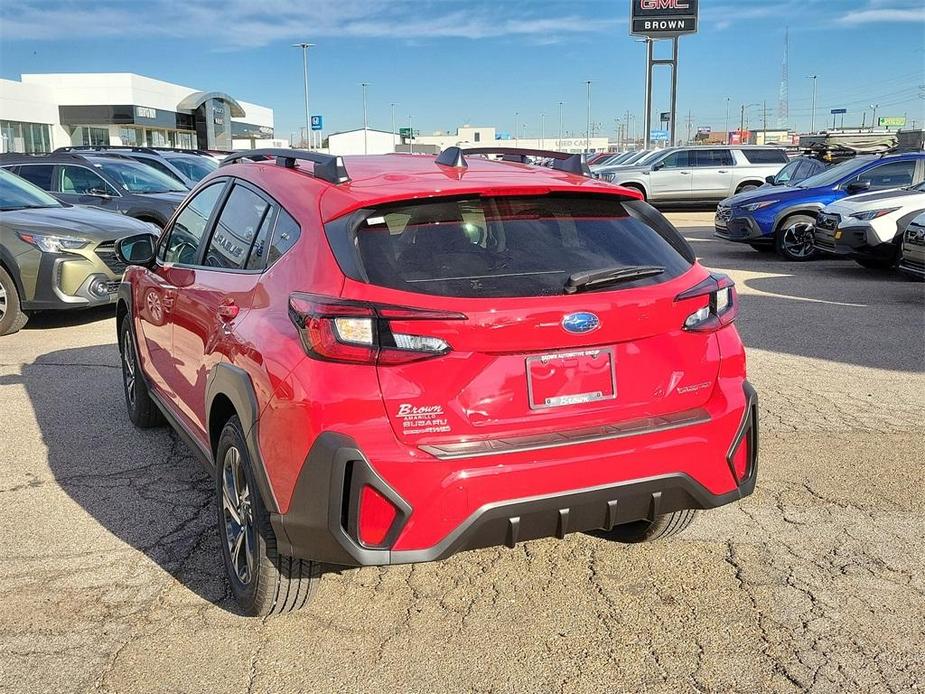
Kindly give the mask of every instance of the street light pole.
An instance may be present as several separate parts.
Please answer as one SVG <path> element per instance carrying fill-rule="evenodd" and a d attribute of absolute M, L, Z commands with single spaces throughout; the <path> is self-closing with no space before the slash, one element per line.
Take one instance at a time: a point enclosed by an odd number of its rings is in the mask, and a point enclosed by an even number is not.
<path fill-rule="evenodd" d="M 871 107 L 873 110 L 871 125 L 872 131 L 877 125 L 877 119 L 876 114 L 880 104 L 871 104 Z"/>
<path fill-rule="evenodd" d="M 414 137 L 412 125 L 412 116 L 410 113 L 408 117 L 409 127 L 409 154 L 413 154 L 413 141 Z"/>
<path fill-rule="evenodd" d="M 591 125 L 591 87 L 592 81 L 587 79 L 586 83 L 587 87 L 587 118 L 586 141 L 586 153 L 590 151 Z"/>
<path fill-rule="evenodd" d="M 393 146 L 393 153 L 396 149 L 397 144 L 396 140 L 395 117 L 395 109 L 396 103 L 390 103 L 391 115 L 391 126 Z"/>
<path fill-rule="evenodd" d="M 307 136 L 312 132 L 310 125 L 309 93 L 308 70 L 308 49 L 316 44 L 305 42 L 301 42 L 293 45 L 293 47 L 298 47 L 302 49 L 303 59 L 303 75 L 304 97 L 305 126 Z M 312 149 L 310 142 L 307 148 Z"/>
<path fill-rule="evenodd" d="M 361 83 L 363 98 L 363 117 L 364 139 L 364 154 L 368 154 L 368 134 L 367 130 L 368 126 L 367 109 L 367 89 L 370 83 L 365 82 Z"/>
<path fill-rule="evenodd" d="M 545 149 L 545 113 L 541 113 L 541 132 L 540 145 L 540 149 Z"/>
<path fill-rule="evenodd" d="M 514 117 L 514 129 L 513 134 L 515 147 L 518 146 L 518 130 L 519 112 L 515 112 Z"/>
<path fill-rule="evenodd" d="M 727 146 L 729 143 L 729 129 L 728 131 L 729 123 L 729 115 L 730 97 L 726 97 L 726 111 L 724 131 L 724 142 Z"/>
<path fill-rule="evenodd" d="M 816 87 L 818 75 L 812 75 L 807 78 L 812 79 L 813 83 L 812 97 L 811 116 L 811 126 L 810 130 L 812 134 L 815 132 L 816 99 Z"/>
<path fill-rule="evenodd" d="M 557 150 L 561 151 L 562 129 L 563 120 L 562 119 L 562 109 L 564 102 L 560 101 L 558 104 L 558 129 Z"/>

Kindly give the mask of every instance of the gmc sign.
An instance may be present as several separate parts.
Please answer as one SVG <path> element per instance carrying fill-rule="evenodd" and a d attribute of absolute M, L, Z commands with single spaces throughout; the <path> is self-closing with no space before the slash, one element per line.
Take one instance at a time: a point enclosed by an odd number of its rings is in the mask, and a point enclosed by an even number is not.
<path fill-rule="evenodd" d="M 667 38 L 697 32 L 698 0 L 630 0 L 631 10 L 630 24 L 631 28 L 631 35 L 640 35 L 652 38 Z"/>

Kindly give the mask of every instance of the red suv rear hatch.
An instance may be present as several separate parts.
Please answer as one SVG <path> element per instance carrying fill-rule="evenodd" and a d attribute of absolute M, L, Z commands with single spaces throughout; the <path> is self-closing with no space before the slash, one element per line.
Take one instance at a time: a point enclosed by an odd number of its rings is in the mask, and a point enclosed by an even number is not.
<path fill-rule="evenodd" d="M 693 264 L 693 256 L 683 239 L 661 218 L 662 229 L 640 202 L 610 197 L 544 195 L 533 197 L 438 199 L 361 211 L 348 222 L 329 225 L 328 234 L 348 234 L 349 244 L 331 242 L 348 277 L 343 296 L 381 306 L 396 305 L 440 314 L 378 310 L 378 340 L 401 351 L 382 349 L 377 366 L 382 395 L 396 436 L 408 444 L 429 446 L 439 452 L 441 444 L 456 443 L 455 452 L 465 451 L 464 442 L 492 440 L 503 449 L 505 440 L 529 446 L 531 435 L 548 442 L 549 433 L 565 434 L 647 419 L 662 423 L 701 415 L 719 370 L 719 351 L 712 333 L 683 330 L 686 318 L 709 302 L 706 294 L 678 301 L 677 296 L 710 275 Z M 344 249 L 356 249 L 354 258 L 344 257 Z"/>

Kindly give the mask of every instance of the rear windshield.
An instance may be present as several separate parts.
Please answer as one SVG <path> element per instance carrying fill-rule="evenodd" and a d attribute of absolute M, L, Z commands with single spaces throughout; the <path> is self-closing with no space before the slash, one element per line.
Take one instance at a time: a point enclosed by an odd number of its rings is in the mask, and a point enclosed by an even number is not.
<path fill-rule="evenodd" d="M 614 199 L 542 196 L 452 199 L 397 205 L 366 211 L 352 223 L 360 269 L 372 284 L 419 293 L 460 297 L 506 297 L 562 294 L 568 278 L 575 273 L 623 267 L 660 266 L 664 272 L 654 276 L 606 286 L 609 290 L 664 282 L 689 270 L 693 257 L 681 236 L 652 208 L 636 210 L 633 206 L 646 205 L 635 201 L 627 202 Z"/>
<path fill-rule="evenodd" d="M 781 149 L 743 149 L 742 152 L 747 160 L 751 163 L 756 164 L 788 163 L 788 157 L 785 151 Z"/>

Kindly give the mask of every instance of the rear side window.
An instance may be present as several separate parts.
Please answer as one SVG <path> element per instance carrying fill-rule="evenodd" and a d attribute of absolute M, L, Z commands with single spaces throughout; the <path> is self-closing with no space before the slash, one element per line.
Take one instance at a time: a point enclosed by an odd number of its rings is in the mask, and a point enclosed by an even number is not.
<path fill-rule="evenodd" d="M 767 164 L 788 163 L 788 158 L 786 152 L 780 149 L 743 149 L 742 152 L 749 163 L 756 164 Z"/>
<path fill-rule="evenodd" d="M 270 215 L 271 205 L 263 198 L 244 186 L 236 185 L 232 190 L 220 214 L 205 255 L 204 265 L 212 267 L 240 269 L 244 269 L 252 244 L 260 229 Z"/>
<path fill-rule="evenodd" d="M 461 297 L 507 297 L 563 294 L 566 282 L 573 273 L 631 266 L 657 266 L 665 268 L 660 275 L 609 286 L 613 289 L 659 283 L 683 274 L 692 264 L 666 238 L 618 199 L 539 196 L 439 200 L 368 210 L 354 220 L 355 246 L 362 272 L 372 284 L 419 293 Z M 329 224 L 328 233 L 351 233 L 336 224 Z M 331 240 L 336 254 L 352 247 Z"/>
<path fill-rule="evenodd" d="M 689 153 L 694 160 L 696 167 L 710 167 L 714 168 L 726 166 L 732 166 L 734 162 L 731 151 L 723 149 L 698 149 Z"/>
<path fill-rule="evenodd" d="M 53 165 L 24 165 L 19 168 L 18 175 L 21 177 L 46 191 L 52 191 L 52 181 Z"/>

